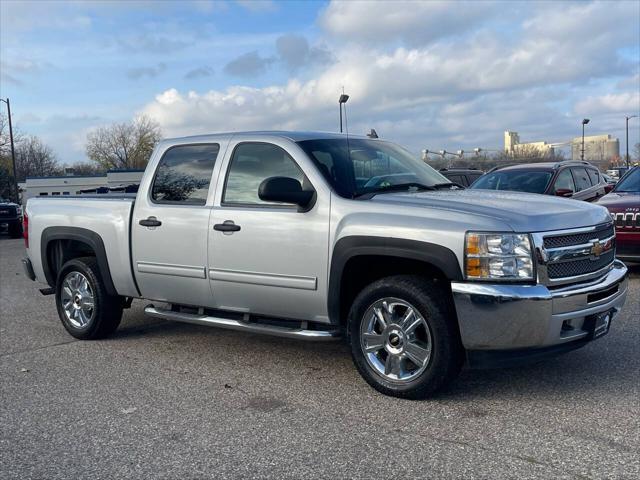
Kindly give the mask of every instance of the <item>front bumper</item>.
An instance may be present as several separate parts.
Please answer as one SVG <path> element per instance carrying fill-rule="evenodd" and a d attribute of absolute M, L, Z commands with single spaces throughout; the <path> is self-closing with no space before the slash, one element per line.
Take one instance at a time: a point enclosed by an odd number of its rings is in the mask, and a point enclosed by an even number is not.
<path fill-rule="evenodd" d="M 490 284 L 467 282 L 455 282 L 451 284 L 463 345 L 469 351 L 513 351 L 529 349 L 541 352 L 547 350 L 556 351 L 582 345 L 590 339 L 591 332 L 584 319 L 598 313 L 611 312 L 611 319 L 619 312 L 625 301 L 627 293 L 627 267 L 616 259 L 610 271 L 600 278 L 578 284 L 550 289 L 543 285 Z"/>

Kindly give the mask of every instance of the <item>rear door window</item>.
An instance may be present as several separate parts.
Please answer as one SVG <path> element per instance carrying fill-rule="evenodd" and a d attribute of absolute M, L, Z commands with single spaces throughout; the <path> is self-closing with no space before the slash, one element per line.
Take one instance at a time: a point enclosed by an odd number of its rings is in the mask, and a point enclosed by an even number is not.
<path fill-rule="evenodd" d="M 184 145 L 172 147 L 165 152 L 157 168 L 152 189 L 152 200 L 156 203 L 199 205 L 205 205 L 214 166 L 219 150 L 219 144 L 201 144 L 199 145 Z"/>
<path fill-rule="evenodd" d="M 592 168 L 587 168 L 587 172 L 591 181 L 592 185 L 598 185 L 600 181 L 599 176 L 599 172 Z"/>
<path fill-rule="evenodd" d="M 576 187 L 576 192 L 578 192 L 592 187 L 591 182 L 585 168 L 579 167 L 577 168 L 573 168 L 572 171 Z"/>

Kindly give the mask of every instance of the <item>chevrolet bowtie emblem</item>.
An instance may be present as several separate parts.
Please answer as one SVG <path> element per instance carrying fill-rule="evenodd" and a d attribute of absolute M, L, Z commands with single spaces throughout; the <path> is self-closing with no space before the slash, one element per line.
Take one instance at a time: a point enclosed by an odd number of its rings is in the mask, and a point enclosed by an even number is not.
<path fill-rule="evenodd" d="M 602 245 L 598 240 L 595 240 L 594 239 L 590 254 L 597 258 L 601 255 L 604 249 Z"/>

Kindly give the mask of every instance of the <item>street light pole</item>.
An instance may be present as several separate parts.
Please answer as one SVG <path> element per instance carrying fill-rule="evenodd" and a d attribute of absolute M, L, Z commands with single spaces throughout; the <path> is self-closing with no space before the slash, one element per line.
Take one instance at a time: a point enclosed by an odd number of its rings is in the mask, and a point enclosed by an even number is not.
<path fill-rule="evenodd" d="M 12 158 L 13 182 L 15 198 L 16 203 L 19 203 L 19 198 L 17 181 L 16 168 L 15 154 L 14 141 L 12 127 L 12 122 L 9 98 L 3 99 L 0 98 L 0 101 L 6 103 L 7 107 L 9 127 L 10 141 L 11 152 Z"/>
<path fill-rule="evenodd" d="M 629 151 L 629 138 L 628 125 L 629 119 L 639 117 L 636 115 L 632 115 L 634 116 L 627 116 L 625 117 L 626 123 L 626 165 L 628 169 L 629 167 L 630 160 Z"/>
<path fill-rule="evenodd" d="M 340 133 L 344 132 L 343 131 L 343 127 L 342 114 L 343 104 L 347 104 L 346 103 L 349 98 L 349 95 L 345 95 L 344 93 L 340 95 L 339 99 L 340 119 Z"/>
<path fill-rule="evenodd" d="M 590 120 L 585 118 L 585 119 L 582 120 L 582 143 L 581 156 L 581 160 L 584 161 L 585 144 L 584 141 L 585 129 L 585 125 L 589 123 Z"/>

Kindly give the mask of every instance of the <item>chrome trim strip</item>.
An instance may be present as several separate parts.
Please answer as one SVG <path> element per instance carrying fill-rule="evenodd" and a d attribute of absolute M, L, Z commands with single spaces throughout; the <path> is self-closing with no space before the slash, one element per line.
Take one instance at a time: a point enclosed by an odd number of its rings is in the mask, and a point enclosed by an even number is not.
<path fill-rule="evenodd" d="M 291 328 L 253 323 L 205 315 L 176 312 L 157 308 L 151 305 L 145 308 L 145 314 L 155 318 L 207 326 L 213 326 L 233 330 L 264 334 L 287 338 L 320 341 L 327 341 L 337 339 L 340 335 L 340 330 L 319 330 L 295 329 Z"/>
<path fill-rule="evenodd" d="M 206 279 L 206 270 L 204 266 L 194 266 L 171 264 L 167 264 L 151 262 L 137 262 L 137 271 L 140 273 L 144 273 L 175 276 L 180 277 Z"/>
<path fill-rule="evenodd" d="M 615 240 L 615 234 L 607 238 L 598 240 L 599 241 L 594 240 L 583 244 L 570 246 L 545 249 L 547 253 L 547 263 L 567 262 L 573 260 L 582 260 L 588 257 L 592 257 L 591 251 L 595 243 L 599 243 L 601 245 L 605 245 Z M 599 256 L 601 256 L 607 253 L 612 249 L 610 249 L 602 252 Z"/>
<path fill-rule="evenodd" d="M 258 285 L 308 290 L 317 290 L 317 277 L 312 277 L 274 274 L 218 269 L 209 269 L 209 275 L 211 280 Z"/>

